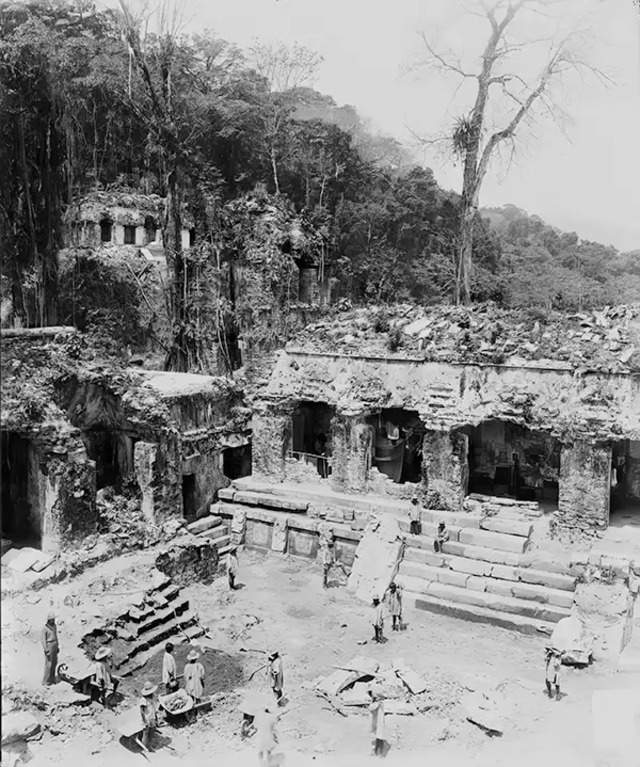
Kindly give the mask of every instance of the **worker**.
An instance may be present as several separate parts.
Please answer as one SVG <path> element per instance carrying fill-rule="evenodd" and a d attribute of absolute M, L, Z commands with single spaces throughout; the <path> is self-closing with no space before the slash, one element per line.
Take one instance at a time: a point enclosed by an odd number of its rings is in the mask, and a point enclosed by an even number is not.
<path fill-rule="evenodd" d="M 322 550 L 323 578 L 323 588 L 328 588 L 328 576 L 334 562 L 334 556 L 333 541 L 329 541 L 326 546 Z"/>
<path fill-rule="evenodd" d="M 192 650 L 187 657 L 187 663 L 184 670 L 184 683 L 186 692 L 198 703 L 204 697 L 204 681 L 205 671 L 203 666 L 199 661 L 199 656 L 197 650 Z"/>
<path fill-rule="evenodd" d="M 107 692 L 111 687 L 111 693 L 115 694 L 120 680 L 113 676 L 111 661 L 112 649 L 102 645 L 97 651 L 95 655 L 96 666 L 94 676 L 94 682 L 99 687 L 100 693 L 100 699 L 103 706 L 106 706 Z"/>
<path fill-rule="evenodd" d="M 371 731 L 374 735 L 375 740 L 373 752 L 375 756 L 385 756 L 385 712 L 383 700 L 374 694 L 373 690 L 369 689 L 368 693 L 370 701 L 369 710 L 372 716 L 371 723 Z"/>
<path fill-rule="evenodd" d="M 229 587 L 231 590 L 235 590 L 235 581 L 238 571 L 237 547 L 233 547 L 228 551 L 226 565 Z"/>
<path fill-rule="evenodd" d="M 273 750 L 278 742 L 275 730 L 275 727 L 279 718 L 279 714 L 271 711 L 267 706 L 256 717 L 255 723 L 257 735 L 256 737 L 259 763 L 260 767 L 269 767 L 271 760 Z"/>
<path fill-rule="evenodd" d="M 384 618 L 383 607 L 379 598 L 376 595 L 373 599 L 374 615 L 373 621 L 374 631 L 374 641 L 379 642 L 383 642 L 383 626 Z"/>
<path fill-rule="evenodd" d="M 169 641 L 165 646 L 165 652 L 163 657 L 162 676 L 162 681 L 165 686 L 166 695 L 176 691 L 178 687 L 177 675 L 175 659 L 173 655 L 174 645 Z"/>
<path fill-rule="evenodd" d="M 419 535 L 421 532 L 421 511 L 418 497 L 413 497 L 411 501 L 411 506 L 409 511 L 410 527 L 410 534 L 415 535 Z"/>
<path fill-rule="evenodd" d="M 546 648 L 545 654 L 546 664 L 546 689 L 549 698 L 553 698 L 555 693 L 555 698 L 558 702 L 561 698 L 560 684 L 561 680 L 562 660 L 563 652 L 557 650 L 553 648 Z"/>
<path fill-rule="evenodd" d="M 447 529 L 444 521 L 441 521 L 438 526 L 438 528 L 434 542 L 434 549 L 436 553 L 441 553 L 444 542 L 445 544 L 449 539 L 449 533 Z"/>
<path fill-rule="evenodd" d="M 45 657 L 45 664 L 43 680 L 43 685 L 51 685 L 56 683 L 56 673 L 58 662 L 59 646 L 57 628 L 55 620 L 55 613 L 49 612 L 46 624 L 43 628 L 41 635 L 41 640 Z"/>
<path fill-rule="evenodd" d="M 402 588 L 392 581 L 389 588 L 389 608 L 392 618 L 392 630 L 396 631 L 401 630 L 402 624 Z"/>
<path fill-rule="evenodd" d="M 278 651 L 273 651 L 268 657 L 269 664 L 267 672 L 270 679 L 272 688 L 278 702 L 279 704 L 283 696 L 283 663 Z"/>
<path fill-rule="evenodd" d="M 143 725 L 142 743 L 146 749 L 150 749 L 150 744 L 157 725 L 157 708 L 154 696 L 158 686 L 146 681 L 141 691 L 141 696 L 139 701 L 141 717 Z"/>

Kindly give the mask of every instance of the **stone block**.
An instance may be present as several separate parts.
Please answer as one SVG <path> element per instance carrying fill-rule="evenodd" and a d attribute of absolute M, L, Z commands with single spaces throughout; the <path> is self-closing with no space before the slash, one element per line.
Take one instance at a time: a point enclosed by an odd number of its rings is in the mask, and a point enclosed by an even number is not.
<path fill-rule="evenodd" d="M 519 581 L 519 571 L 517 568 L 498 564 L 494 564 L 491 570 L 491 577 L 504 580 L 513 581 Z"/>
<path fill-rule="evenodd" d="M 406 560 L 419 562 L 436 567 L 442 567 L 444 564 L 444 556 L 427 550 L 409 547 L 410 548 L 405 549 L 404 559 Z"/>
<path fill-rule="evenodd" d="M 513 582 L 488 578 L 486 581 L 486 591 L 492 593 L 507 597 L 513 597 L 512 590 Z"/>
<path fill-rule="evenodd" d="M 487 584 L 487 579 L 477 576 L 470 575 L 472 576 L 468 576 L 466 583 L 466 588 L 474 591 L 483 592 L 486 590 Z"/>
<path fill-rule="evenodd" d="M 281 553 L 285 553 L 287 546 L 287 518 L 277 518 L 274 522 L 271 540 L 271 550 Z"/>
<path fill-rule="evenodd" d="M 440 568 L 436 570 L 438 582 L 462 588 L 468 587 L 467 586 L 468 579 L 474 576 L 469 576 L 467 573 L 454 571 L 444 568 Z"/>
<path fill-rule="evenodd" d="M 446 554 L 450 554 L 456 556 L 465 556 L 465 546 L 458 542 L 448 542 L 443 545 L 443 550 Z"/>
<path fill-rule="evenodd" d="M 527 539 L 521 537 L 508 535 L 481 530 L 463 529 L 460 533 L 460 542 L 480 546 L 522 554 L 525 550 Z"/>
<path fill-rule="evenodd" d="M 576 578 L 559 573 L 546 572 L 528 568 L 521 568 L 519 571 L 519 578 L 522 582 L 540 585 L 555 589 L 563 590 L 573 592 L 576 584 Z"/>
<path fill-rule="evenodd" d="M 222 520 L 219 516 L 210 515 L 187 525 L 187 530 L 191 533 L 196 535 L 212 528 L 219 526 Z"/>
<path fill-rule="evenodd" d="M 533 529 L 533 525 L 528 522 L 524 522 L 508 519 L 502 519 L 498 517 L 484 519 L 480 524 L 480 528 L 484 530 L 529 538 Z"/>
<path fill-rule="evenodd" d="M 520 584 L 512 584 L 512 595 L 517 598 L 522 599 L 527 599 L 544 604 L 548 604 L 548 596 L 543 587 L 520 583 Z"/>
<path fill-rule="evenodd" d="M 445 558 L 445 562 L 452 570 L 478 576 L 490 576 L 493 565 L 482 560 L 469 559 L 462 557 L 452 557 Z"/>
<path fill-rule="evenodd" d="M 223 501 L 234 502 L 234 497 L 236 490 L 231 486 L 226 488 L 222 488 L 218 490 L 218 498 Z"/>
<path fill-rule="evenodd" d="M 306 512 L 308 505 L 308 501 L 296 499 L 275 496 L 267 493 L 258 493 L 247 491 L 237 491 L 234 495 L 234 503 L 236 503 L 253 506 L 261 506 L 266 508 L 296 512 Z"/>
<path fill-rule="evenodd" d="M 414 562 L 404 560 L 400 563 L 398 572 L 402 575 L 425 579 L 431 581 L 436 581 L 438 578 L 438 574 L 441 570 L 445 572 L 442 568 L 438 568 Z"/>

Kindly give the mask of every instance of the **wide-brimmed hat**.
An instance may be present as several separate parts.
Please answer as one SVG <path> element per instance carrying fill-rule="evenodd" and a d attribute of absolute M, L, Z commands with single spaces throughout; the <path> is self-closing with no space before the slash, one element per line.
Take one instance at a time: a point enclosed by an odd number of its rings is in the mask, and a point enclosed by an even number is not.
<path fill-rule="evenodd" d="M 199 658 L 199 654 L 196 650 L 192 650 L 187 656 L 187 660 L 192 661 L 196 660 Z"/>
<path fill-rule="evenodd" d="M 268 655 L 269 660 L 272 660 L 279 656 L 279 652 L 277 651 L 273 651 Z"/>
<path fill-rule="evenodd" d="M 47 616 L 47 620 L 55 620 L 56 616 L 54 611 L 52 610 L 50 610 Z"/>
<path fill-rule="evenodd" d="M 111 655 L 112 651 L 110 647 L 102 646 L 96 651 L 95 658 L 97 660 L 101 660 Z"/>
<path fill-rule="evenodd" d="M 153 685 L 150 681 L 146 681 L 141 691 L 141 695 L 146 697 L 154 694 L 157 689 L 157 685 Z"/>
<path fill-rule="evenodd" d="M 411 502 L 413 505 L 417 505 L 419 504 L 419 500 L 417 497 L 413 497 L 411 500 Z"/>

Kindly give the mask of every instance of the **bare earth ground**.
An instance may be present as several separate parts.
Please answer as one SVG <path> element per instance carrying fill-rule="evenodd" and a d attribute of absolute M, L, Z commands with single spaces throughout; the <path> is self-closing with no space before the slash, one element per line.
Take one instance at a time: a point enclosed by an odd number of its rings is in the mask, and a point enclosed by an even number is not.
<path fill-rule="evenodd" d="M 241 716 L 236 707 L 246 688 L 268 691 L 265 671 L 259 671 L 249 683 L 249 675 L 264 663 L 264 655 L 245 651 L 279 649 L 283 657 L 288 705 L 279 727 L 280 742 L 278 763 L 289 765 L 358 765 L 372 762 L 368 715 L 353 713 L 344 719 L 304 685 L 357 655 L 369 655 L 384 663 L 402 657 L 427 680 L 434 707 L 421 716 L 387 716 L 387 734 L 391 747 L 387 765 L 437 763 L 441 767 L 452 765 L 541 765 L 571 767 L 594 765 L 590 703 L 592 690 L 638 685 L 633 676 L 622 676 L 598 664 L 583 670 L 566 669 L 565 696 L 560 702 L 549 701 L 544 692 L 543 637 L 528 637 L 495 627 L 422 612 L 406 611 L 407 631 L 396 633 L 386 627 L 387 642 L 380 646 L 371 643 L 370 607 L 353 599 L 342 583 L 323 591 L 319 565 L 281 555 L 243 552 L 240 564 L 240 589 L 230 594 L 224 576 L 208 587 L 198 583 L 184 590 L 203 625 L 210 628 L 210 639 L 203 644 L 208 693 L 216 693 L 213 710 L 188 727 L 162 729 L 163 747 L 149 757 L 150 763 L 162 765 L 192 764 L 257 765 L 255 746 L 238 738 Z M 42 656 L 37 639 L 50 600 L 60 614 L 61 662 L 83 633 L 101 624 L 101 614 L 122 612 L 127 606 L 127 590 L 147 572 L 153 559 L 148 552 L 121 557 L 66 584 L 3 601 L 3 682 L 41 691 Z M 48 730 L 40 741 L 30 744 L 33 767 L 42 764 L 142 765 L 146 757 L 127 750 L 113 733 L 114 714 L 93 703 L 88 709 L 66 709 L 55 716 L 54 735 Z M 511 711 L 503 737 L 489 737 L 465 719 L 459 698 L 469 690 L 498 687 Z M 135 701 L 136 692 L 147 677 L 158 680 L 159 658 L 154 658 L 135 678 L 125 681 L 119 711 Z M 100 581 L 105 583 L 104 595 L 97 597 Z"/>

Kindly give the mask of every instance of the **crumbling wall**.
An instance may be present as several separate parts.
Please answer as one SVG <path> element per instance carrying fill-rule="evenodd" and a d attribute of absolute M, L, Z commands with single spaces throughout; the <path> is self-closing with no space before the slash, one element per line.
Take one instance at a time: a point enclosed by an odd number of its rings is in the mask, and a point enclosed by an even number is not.
<path fill-rule="evenodd" d="M 141 505 L 142 512 L 151 524 L 160 525 L 172 517 L 182 515 L 182 465 L 179 440 L 176 434 L 166 436 L 162 442 L 156 443 L 142 441 L 135 443 L 134 454 L 135 475 L 142 495 Z"/>
<path fill-rule="evenodd" d="M 447 509 L 454 511 L 461 511 L 467 491 L 468 479 L 468 438 L 465 434 L 436 431 L 427 431 L 423 440 L 423 466 L 427 482 L 427 498 L 432 508 Z"/>
<path fill-rule="evenodd" d="M 335 490 L 349 489 L 360 492 L 366 492 L 373 447 L 374 432 L 372 427 L 363 422 L 362 416 L 350 416 L 338 414 L 334 418 L 332 424 L 332 439 L 333 449 L 331 483 Z"/>
<path fill-rule="evenodd" d="M 253 419 L 253 474 L 258 477 L 262 476 L 274 481 L 283 481 L 285 477 L 285 458 L 286 442 L 290 419 L 289 414 L 267 411 L 255 412 Z"/>
<path fill-rule="evenodd" d="M 607 528 L 609 517 L 611 457 L 611 449 L 609 445 L 595 444 L 585 441 L 577 441 L 571 444 L 565 444 L 562 448 L 560 467 L 559 506 L 556 521 L 559 527 L 586 531 Z"/>
<path fill-rule="evenodd" d="M 367 526 L 355 552 L 355 558 L 348 582 L 348 589 L 363 601 L 370 603 L 374 597 L 383 598 L 385 592 L 396 573 L 402 554 L 403 545 L 400 536 L 400 529 L 396 518 L 385 515 L 380 517 L 372 517 Z"/>
<path fill-rule="evenodd" d="M 160 552 L 156 558 L 155 564 L 156 568 L 169 577 L 179 586 L 188 586 L 196 582 L 207 584 L 212 584 L 218 575 L 219 556 L 217 547 L 213 541 L 198 539 L 192 535 L 178 541 L 168 548 Z"/>

